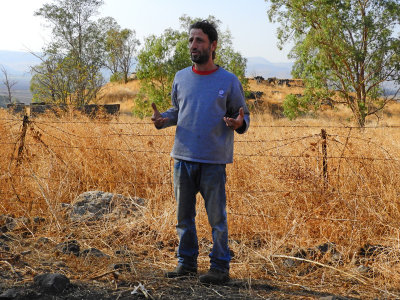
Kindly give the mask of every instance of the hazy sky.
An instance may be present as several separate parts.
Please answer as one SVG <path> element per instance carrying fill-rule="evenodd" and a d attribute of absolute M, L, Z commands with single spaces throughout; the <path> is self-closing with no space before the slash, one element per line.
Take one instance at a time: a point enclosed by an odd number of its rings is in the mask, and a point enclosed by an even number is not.
<path fill-rule="evenodd" d="M 288 47 L 281 51 L 277 48 L 276 31 L 277 25 L 269 23 L 267 15 L 267 3 L 263 0 L 134 0 L 104 0 L 105 4 L 101 7 L 99 17 L 112 16 L 122 28 L 135 29 L 137 38 L 142 42 L 143 38 L 152 34 L 159 35 L 167 28 L 180 29 L 179 17 L 185 14 L 191 17 L 207 18 L 210 14 L 222 21 L 222 30 L 228 29 L 232 32 L 234 49 L 246 57 L 262 57 L 272 62 L 287 62 Z M 40 8 L 45 3 L 51 3 L 51 0 L 0 0 L 0 6 L 2 13 L 0 19 L 1 36 L 0 41 L 0 50 L 28 51 L 27 50 L 39 51 L 50 38 L 49 31 L 44 26 L 44 18 L 33 16 L 34 12 Z"/>

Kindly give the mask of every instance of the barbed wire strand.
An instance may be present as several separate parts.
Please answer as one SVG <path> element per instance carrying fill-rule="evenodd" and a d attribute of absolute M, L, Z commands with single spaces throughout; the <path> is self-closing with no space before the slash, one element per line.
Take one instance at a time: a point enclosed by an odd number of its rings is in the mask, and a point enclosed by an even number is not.
<path fill-rule="evenodd" d="M 123 136 L 152 137 L 150 136 L 159 137 L 172 137 L 175 135 L 169 134 L 149 134 L 129 133 L 117 133 L 107 134 L 88 136 L 84 136 L 69 132 L 65 130 L 55 126 L 50 125 L 46 125 L 53 128 L 54 129 L 66 134 L 77 138 L 86 139 L 94 139 L 105 138 L 113 136 Z M 44 125 L 47 123 L 34 121 L 34 124 L 40 124 Z"/>
<path fill-rule="evenodd" d="M 326 128 L 347 129 L 351 128 L 356 129 L 382 129 L 391 128 L 396 129 L 400 128 L 400 125 L 390 125 L 368 126 L 362 127 L 358 126 L 344 125 L 323 125 L 325 126 L 317 125 L 252 125 L 251 128 L 319 128 L 323 127 Z M 43 123 L 64 124 L 97 124 L 120 125 L 149 125 L 153 126 L 153 122 L 121 122 L 107 121 L 103 121 L 99 119 L 95 119 L 86 121 L 72 121 L 50 120 L 37 119 L 34 121 Z M 0 121 L 13 121 L 17 122 L 22 120 L 15 119 L 11 118 L 0 118 Z"/>
<path fill-rule="evenodd" d="M 385 149 L 385 148 L 378 144 L 374 142 L 369 139 L 367 139 L 351 136 L 335 135 L 331 135 L 329 134 L 326 136 L 331 137 L 339 137 L 344 138 L 347 140 L 354 139 L 358 140 L 372 144 L 377 147 L 384 151 L 391 159 L 392 157 L 389 152 L 389 151 Z M 329 139 L 330 141 L 335 142 L 340 142 L 334 139 Z M 345 144 L 346 146 L 346 143 Z"/>
<path fill-rule="evenodd" d="M 71 145 L 65 146 L 48 144 L 47 146 L 55 148 L 75 149 L 88 150 L 111 151 L 121 152 L 142 153 L 148 153 L 163 154 L 165 155 L 170 154 L 170 151 L 158 151 L 134 149 L 120 149 L 116 148 L 94 147 L 72 146 Z M 236 156 L 240 156 L 249 158 L 252 157 L 260 157 L 283 158 L 305 158 L 309 159 L 311 158 L 320 159 L 322 155 L 311 155 L 307 154 L 299 155 L 293 155 L 271 154 L 259 154 L 261 153 L 253 154 L 235 153 Z M 326 159 L 341 159 L 358 160 L 381 161 L 392 161 L 399 162 L 399 159 L 389 158 L 363 157 L 349 156 L 327 156 Z M 40 143 L 25 143 L 25 146 L 38 146 L 43 145 Z M 15 142 L 0 142 L 0 145 L 15 145 Z M 281 145 L 270 149 L 281 148 Z"/>

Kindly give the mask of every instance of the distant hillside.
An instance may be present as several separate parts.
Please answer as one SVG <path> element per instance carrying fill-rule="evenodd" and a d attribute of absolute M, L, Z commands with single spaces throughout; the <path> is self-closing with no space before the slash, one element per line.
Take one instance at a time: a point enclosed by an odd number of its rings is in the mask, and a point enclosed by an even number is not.
<path fill-rule="evenodd" d="M 11 79 L 17 81 L 17 83 L 14 87 L 13 95 L 20 101 L 26 103 L 30 103 L 31 95 L 29 88 L 31 76 L 30 71 L 30 67 L 35 65 L 40 64 L 40 60 L 32 54 L 28 52 L 10 51 L 6 51 L 0 50 L 0 65 L 5 67 Z M 292 64 L 290 63 L 270 63 L 267 59 L 260 57 L 248 57 L 248 62 L 246 76 L 251 77 L 256 76 L 284 78 L 291 78 L 290 72 Z M 4 85 L 0 84 L 0 95 L 5 95 L 5 89 Z M 107 82 L 110 74 L 105 72 L 104 76 Z"/>
<path fill-rule="evenodd" d="M 29 74 L 31 66 L 39 64 L 40 60 L 32 54 L 28 52 L 14 51 L 10 51 L 0 50 L 0 65 L 3 65 L 11 75 L 16 76 L 24 76 Z"/>
<path fill-rule="evenodd" d="M 287 63 L 273 63 L 264 58 L 260 57 L 248 57 L 246 75 L 247 77 L 262 76 L 265 78 L 274 77 L 284 79 L 288 79 L 292 78 L 291 74 L 291 70 L 293 65 L 291 62 Z"/>
<path fill-rule="evenodd" d="M 39 64 L 40 60 L 32 54 L 28 52 L 8 51 L 0 50 L 0 65 L 5 66 L 9 73 L 14 77 L 27 79 L 28 77 L 30 80 L 30 67 Z M 292 63 L 273 63 L 262 57 L 248 57 L 247 71 L 246 75 L 250 77 L 258 75 L 265 77 L 289 78 L 292 65 Z"/>
<path fill-rule="evenodd" d="M 10 80 L 16 81 L 16 83 L 13 87 L 13 95 L 18 101 L 26 103 L 30 103 L 31 98 L 30 87 L 31 74 L 30 73 L 30 67 L 39 64 L 40 60 L 32 54 L 28 52 L 16 51 L 8 51 L 0 50 L 0 65 L 5 67 L 10 78 Z M 0 84 L 0 95 L 6 95 L 5 86 L 2 84 Z M 0 78 L 3 76 L 0 74 Z"/>
<path fill-rule="evenodd" d="M 32 54 L 28 52 L 10 51 L 6 51 L 0 50 L 0 65 L 5 67 L 11 79 L 16 81 L 17 83 L 13 88 L 13 95 L 19 102 L 30 103 L 30 102 L 32 96 L 29 89 L 31 80 L 30 67 L 35 65 L 40 64 L 40 60 Z M 291 71 L 293 63 L 289 62 L 285 63 L 273 63 L 262 57 L 247 57 L 247 63 L 246 76 L 251 78 L 255 76 L 262 76 L 265 78 L 275 77 L 283 79 L 288 79 L 292 78 Z M 393 94 L 395 90 L 394 86 L 389 85 L 386 86 L 387 94 Z M 4 85 L 0 83 L 0 95 L 5 95 L 6 93 Z M 109 72 L 104 72 L 103 77 L 108 81 L 110 75 Z M 2 77 L 0 73 L 0 78 Z"/>

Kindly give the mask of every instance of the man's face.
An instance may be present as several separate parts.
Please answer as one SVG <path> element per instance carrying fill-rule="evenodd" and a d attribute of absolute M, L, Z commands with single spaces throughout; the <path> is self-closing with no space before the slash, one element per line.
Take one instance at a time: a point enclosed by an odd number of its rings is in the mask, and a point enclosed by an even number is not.
<path fill-rule="evenodd" d="M 213 51 L 215 51 L 216 47 L 216 41 L 210 43 L 208 36 L 200 29 L 191 29 L 189 36 L 189 48 L 192 61 L 197 64 L 204 64 L 209 61 Z"/>

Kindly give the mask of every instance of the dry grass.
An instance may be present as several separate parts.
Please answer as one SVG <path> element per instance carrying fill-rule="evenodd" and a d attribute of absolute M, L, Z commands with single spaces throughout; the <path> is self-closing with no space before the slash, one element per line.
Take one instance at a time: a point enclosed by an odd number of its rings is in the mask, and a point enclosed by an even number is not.
<path fill-rule="evenodd" d="M 320 119 L 302 119 L 290 122 L 265 113 L 252 116 L 252 123 L 248 133 L 236 136 L 235 151 L 235 162 L 227 168 L 227 185 L 230 237 L 230 246 L 235 255 L 231 267 L 232 278 L 248 279 L 249 286 L 254 279 L 269 280 L 275 284 L 362 298 L 387 297 L 400 297 L 400 242 L 399 238 L 400 218 L 399 208 L 400 180 L 399 172 L 400 130 L 396 127 L 373 127 L 372 121 L 368 124 L 371 128 L 361 130 L 351 127 L 342 110 L 335 119 L 333 112 L 325 112 Z M 19 267 L 26 278 L 49 268 L 58 268 L 72 279 L 88 279 L 100 276 L 99 280 L 111 282 L 115 279 L 107 269 L 111 262 L 129 262 L 133 268 L 131 272 L 118 278 L 130 281 L 143 280 L 145 272 L 153 269 L 152 289 L 165 283 L 160 272 L 176 265 L 175 203 L 172 191 L 172 163 L 169 153 L 173 142 L 174 128 L 158 131 L 147 121 L 126 117 L 108 121 L 66 117 L 58 119 L 48 116 L 35 119 L 29 124 L 22 153 L 18 161 L 18 149 L 21 144 L 22 119 L 0 110 L 0 154 L 3 158 L 0 162 L 0 213 L 24 218 L 13 233 L 15 242 L 10 252 L 20 253 L 30 248 L 31 254 L 23 257 L 30 267 Z M 147 199 L 147 205 L 141 209 L 141 215 L 104 220 L 93 224 L 76 224 L 69 220 L 63 204 L 73 203 L 78 194 L 92 190 L 99 190 Z M 85 248 L 94 247 L 109 255 L 109 259 L 92 259 L 56 254 L 53 245 L 75 238 Z M 199 196 L 197 221 L 200 246 L 199 268 L 207 269 L 211 234 L 202 200 Z M 328 254 L 295 259 L 304 262 L 293 268 L 286 267 L 284 261 L 298 250 L 311 248 L 328 242 L 335 243 L 341 259 L 333 261 Z M 322 128 L 327 129 L 328 183 L 324 183 L 321 151 L 322 141 L 320 133 Z M 383 246 L 383 250 L 368 259 L 354 255 L 366 243 Z M 380 120 L 380 124 L 397 125 L 400 120 L 394 117 L 399 108 L 394 104 Z M 359 258 L 369 268 L 369 273 L 359 273 L 356 262 Z M 39 225 L 33 222 L 35 217 L 42 217 L 46 220 Z M 125 250 L 126 256 L 122 258 L 115 251 Z M 44 236 L 52 242 L 45 244 L 40 242 Z M 10 268 L 1 264 L 0 268 Z"/>
<path fill-rule="evenodd" d="M 131 114 L 132 110 L 134 106 L 134 100 L 136 97 L 140 88 L 140 82 L 137 80 L 132 80 L 127 83 L 128 84 L 109 83 L 104 86 L 100 91 L 98 97 L 97 102 L 103 104 L 120 104 L 120 110 L 122 114 Z"/>

